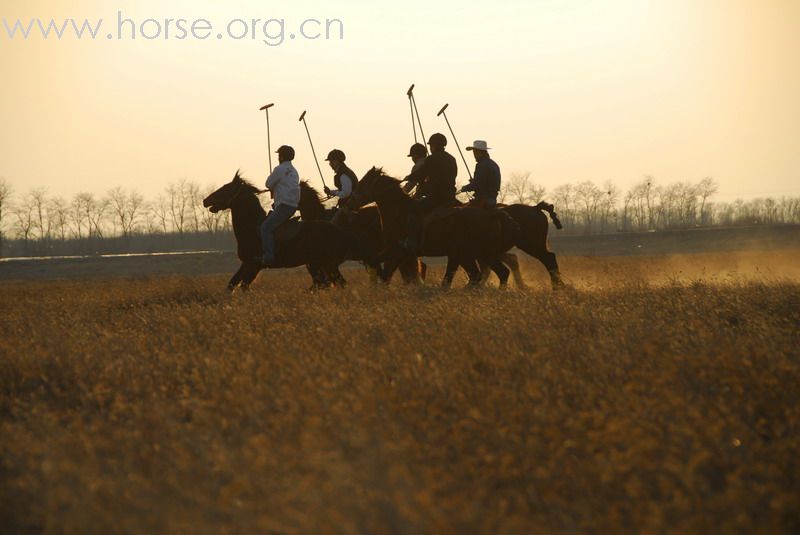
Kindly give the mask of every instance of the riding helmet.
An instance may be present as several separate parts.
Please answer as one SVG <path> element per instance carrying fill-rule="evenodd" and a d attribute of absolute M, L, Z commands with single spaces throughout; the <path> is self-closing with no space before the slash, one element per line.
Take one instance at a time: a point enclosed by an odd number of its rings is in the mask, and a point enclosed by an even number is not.
<path fill-rule="evenodd" d="M 434 133 L 430 138 L 428 144 L 431 145 L 435 145 L 443 147 L 447 147 L 447 138 L 443 134 L 439 133 Z"/>
<path fill-rule="evenodd" d="M 330 161 L 334 160 L 342 162 L 345 162 L 346 156 L 344 152 L 338 149 L 334 149 L 327 155 L 326 161 Z"/>
<path fill-rule="evenodd" d="M 427 149 L 423 144 L 419 143 L 415 143 L 415 144 L 411 146 L 408 157 L 425 156 L 427 155 Z"/>
<path fill-rule="evenodd" d="M 295 151 L 292 147 L 287 145 L 283 145 L 275 152 L 283 157 L 284 155 L 286 159 L 290 161 L 295 158 Z"/>

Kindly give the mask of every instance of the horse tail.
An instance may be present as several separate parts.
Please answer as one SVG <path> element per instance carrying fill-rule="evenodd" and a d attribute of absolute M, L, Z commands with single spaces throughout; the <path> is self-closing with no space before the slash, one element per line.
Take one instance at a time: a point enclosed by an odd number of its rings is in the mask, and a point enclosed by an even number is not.
<path fill-rule="evenodd" d="M 543 201 L 538 204 L 534 207 L 548 213 L 550 217 L 556 228 L 556 229 L 561 230 L 563 226 L 555 211 L 554 206 L 551 204 Z"/>

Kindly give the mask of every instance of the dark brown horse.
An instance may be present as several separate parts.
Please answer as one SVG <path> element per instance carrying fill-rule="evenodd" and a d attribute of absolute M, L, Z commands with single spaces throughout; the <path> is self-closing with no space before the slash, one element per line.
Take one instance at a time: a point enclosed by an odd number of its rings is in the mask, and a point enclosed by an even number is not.
<path fill-rule="evenodd" d="M 334 285 L 340 286 L 346 283 L 338 267 L 345 261 L 353 241 L 346 233 L 328 222 L 318 221 L 300 222 L 295 219 L 288 222 L 276 231 L 276 267 L 283 268 L 306 266 L 313 279 L 312 290 Z M 260 227 L 266 216 L 257 195 L 263 192 L 242 178 L 238 170 L 232 181 L 222 186 L 204 199 L 203 206 L 215 213 L 227 209 L 231 210 L 234 233 L 237 241 L 237 255 L 243 264 L 228 283 L 228 290 L 232 292 L 238 287 L 247 290 L 263 267 L 256 259 L 262 256 Z"/>
<path fill-rule="evenodd" d="M 448 265 L 442 286 L 449 286 L 457 268 L 461 266 L 467 272 L 471 285 L 480 284 L 482 277 L 478 264 L 497 265 L 502 255 L 508 251 L 517 240 L 518 227 L 511 218 L 501 212 L 469 207 L 455 207 L 438 210 L 427 219 L 424 227 L 421 251 L 423 256 L 448 256 Z M 401 244 L 406 235 L 407 222 L 412 200 L 402 189 L 398 180 L 384 174 L 381 169 L 372 168 L 360 182 L 348 205 L 354 210 L 374 201 L 377 205 L 381 216 L 384 247 L 378 259 L 385 261 L 382 277 L 386 279 L 409 254 Z"/>
<path fill-rule="evenodd" d="M 347 232 L 351 233 L 354 243 L 347 259 L 362 262 L 366 267 L 372 281 L 377 282 L 378 274 L 382 268 L 381 264 L 377 260 L 378 255 L 383 249 L 383 241 L 380 214 L 376 206 L 368 206 L 355 210 L 349 210 L 345 217 L 340 218 L 339 225 Z M 299 211 L 303 221 L 330 221 L 336 212 L 335 208 L 326 208 L 321 199 L 318 191 L 305 181 L 300 181 L 301 193 Z M 418 282 L 425 277 L 427 266 L 416 258 L 406 259 L 400 264 L 399 269 L 404 282 L 408 284 Z"/>

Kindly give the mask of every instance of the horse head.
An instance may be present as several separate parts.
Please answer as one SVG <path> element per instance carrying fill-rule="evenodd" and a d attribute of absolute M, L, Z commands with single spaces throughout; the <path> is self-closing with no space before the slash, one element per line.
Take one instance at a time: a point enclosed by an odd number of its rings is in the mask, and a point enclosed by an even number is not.
<path fill-rule="evenodd" d="M 359 182 L 347 205 L 351 209 L 355 210 L 373 202 L 377 202 L 386 192 L 390 192 L 394 190 L 402 194 L 402 190 L 398 180 L 385 174 L 382 168 L 372 167 Z"/>
<path fill-rule="evenodd" d="M 235 201 L 244 193 L 249 192 L 258 193 L 257 188 L 241 177 L 240 170 L 237 170 L 236 174 L 230 182 L 220 187 L 203 200 L 203 206 L 214 213 L 230 209 Z"/>

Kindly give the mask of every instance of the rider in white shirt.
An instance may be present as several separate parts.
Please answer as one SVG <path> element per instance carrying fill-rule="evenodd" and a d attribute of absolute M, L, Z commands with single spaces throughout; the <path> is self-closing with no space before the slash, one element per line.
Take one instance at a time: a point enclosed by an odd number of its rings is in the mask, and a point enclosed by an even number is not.
<path fill-rule="evenodd" d="M 266 189 L 271 192 L 273 200 L 273 209 L 262 224 L 260 229 L 262 241 L 263 255 L 260 262 L 268 267 L 275 263 L 275 248 L 274 231 L 282 224 L 290 219 L 297 210 L 300 199 L 299 175 L 292 163 L 296 153 L 292 147 L 284 145 L 279 148 L 277 152 L 280 164 L 271 172 L 266 182 Z"/>

